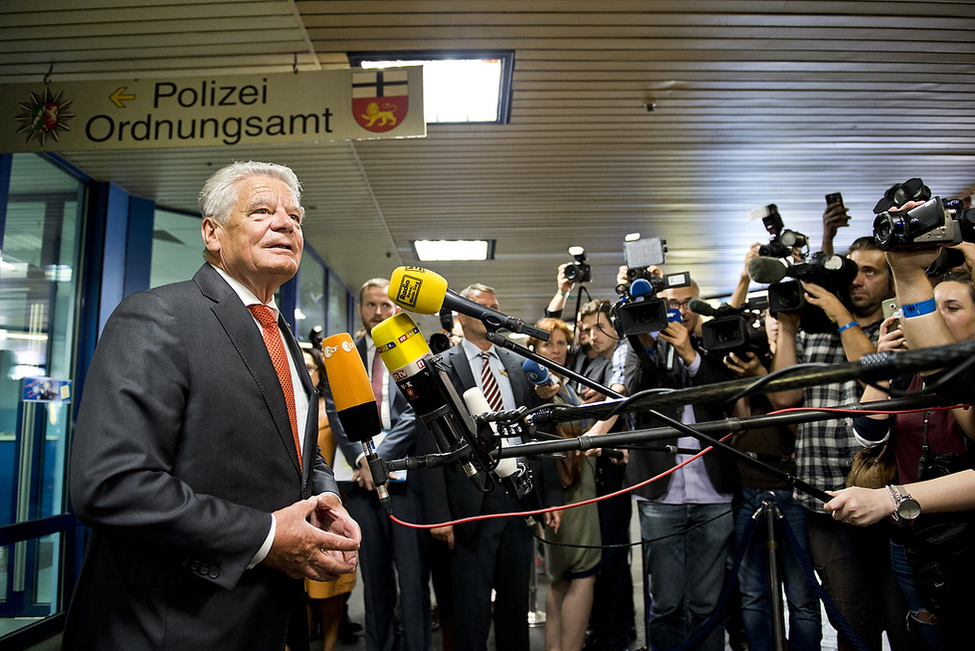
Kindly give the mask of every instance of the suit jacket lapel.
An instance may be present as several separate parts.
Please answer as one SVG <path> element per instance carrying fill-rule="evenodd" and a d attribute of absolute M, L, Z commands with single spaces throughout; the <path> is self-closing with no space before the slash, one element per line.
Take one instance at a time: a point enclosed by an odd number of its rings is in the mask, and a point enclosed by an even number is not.
<path fill-rule="evenodd" d="M 268 353 L 267 348 L 250 312 L 243 304 L 235 292 L 209 264 L 205 264 L 194 277 L 203 294 L 215 302 L 212 309 L 262 393 L 281 440 L 292 459 L 297 474 L 300 470 L 291 430 L 290 419 L 278 376 Z M 293 356 L 297 345 L 288 329 L 284 328 L 284 337 Z M 299 377 L 308 374 L 299 372 Z M 299 368 L 305 367 L 302 361 Z M 307 381 L 302 377 L 303 385 Z M 306 437 L 306 453 L 308 448 Z"/>

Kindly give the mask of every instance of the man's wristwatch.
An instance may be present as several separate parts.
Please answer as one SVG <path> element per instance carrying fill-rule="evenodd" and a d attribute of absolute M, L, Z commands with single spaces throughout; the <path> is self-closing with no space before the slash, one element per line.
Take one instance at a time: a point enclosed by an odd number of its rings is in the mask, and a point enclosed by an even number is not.
<path fill-rule="evenodd" d="M 903 486 L 890 485 L 886 486 L 894 505 L 894 509 L 893 517 L 897 520 L 913 521 L 921 512 L 920 504 L 905 490 Z"/>

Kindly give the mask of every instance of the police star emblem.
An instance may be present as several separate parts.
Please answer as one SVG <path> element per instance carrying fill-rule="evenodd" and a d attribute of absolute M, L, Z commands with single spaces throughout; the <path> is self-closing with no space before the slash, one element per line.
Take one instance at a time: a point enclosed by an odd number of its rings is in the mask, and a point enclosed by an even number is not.
<path fill-rule="evenodd" d="M 14 118 L 21 123 L 18 133 L 27 133 L 27 143 L 37 139 L 43 147 L 47 136 L 59 141 L 58 133 L 71 130 L 66 123 L 76 115 L 67 111 L 68 107 L 72 104 L 72 100 L 62 100 L 63 92 L 58 92 L 55 96 L 48 87 L 42 94 L 31 92 L 29 101 L 20 103 L 21 113 Z"/>

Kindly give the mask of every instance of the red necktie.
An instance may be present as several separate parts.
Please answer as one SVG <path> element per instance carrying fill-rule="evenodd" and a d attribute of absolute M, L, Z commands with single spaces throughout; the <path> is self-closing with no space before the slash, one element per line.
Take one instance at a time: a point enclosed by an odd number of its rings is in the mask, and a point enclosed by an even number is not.
<path fill-rule="evenodd" d="M 490 364 L 491 352 L 481 352 L 479 355 L 483 361 L 481 373 L 482 387 L 486 399 L 493 411 L 501 411 L 503 408 L 503 401 L 499 386 Z"/>
<path fill-rule="evenodd" d="M 374 356 L 371 381 L 373 391 L 381 417 L 382 413 L 383 391 L 383 364 L 381 360 L 381 356 L 377 350 Z"/>
<path fill-rule="evenodd" d="M 301 448 L 297 428 L 295 397 L 287 355 L 282 341 L 277 322 L 271 309 L 263 305 L 251 305 L 247 307 L 261 325 L 263 338 L 278 376 L 288 411 L 291 428 L 299 462 L 299 468 L 301 468 Z"/>

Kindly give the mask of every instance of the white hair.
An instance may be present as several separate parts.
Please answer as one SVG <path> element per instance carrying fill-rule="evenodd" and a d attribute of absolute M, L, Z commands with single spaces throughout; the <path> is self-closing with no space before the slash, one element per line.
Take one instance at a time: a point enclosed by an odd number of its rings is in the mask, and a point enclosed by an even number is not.
<path fill-rule="evenodd" d="M 202 216 L 211 218 L 222 224 L 226 223 L 238 199 L 238 184 L 247 177 L 256 176 L 265 176 L 283 181 L 289 188 L 302 216 L 305 209 L 300 207 L 301 185 L 295 173 L 288 167 L 272 163 L 251 161 L 245 162 L 238 161 L 219 170 L 208 179 L 199 195 L 199 203 Z"/>

